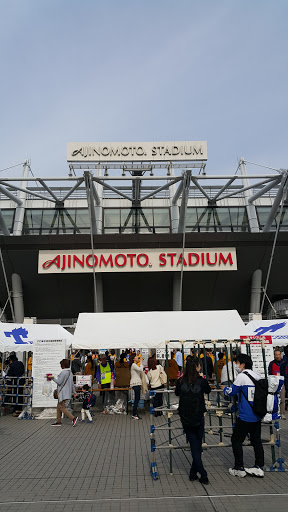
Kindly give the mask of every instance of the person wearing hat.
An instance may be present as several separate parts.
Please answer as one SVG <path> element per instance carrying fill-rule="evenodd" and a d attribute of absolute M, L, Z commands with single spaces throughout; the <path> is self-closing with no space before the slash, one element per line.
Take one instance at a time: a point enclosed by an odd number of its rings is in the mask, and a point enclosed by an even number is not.
<path fill-rule="evenodd" d="M 115 374 L 113 368 L 112 363 L 106 359 L 106 354 L 101 354 L 100 357 L 100 363 L 97 367 L 96 375 L 96 379 L 98 384 L 98 388 L 101 389 L 110 388 L 111 386 L 111 381 L 115 379 Z M 100 396 L 102 396 L 104 403 L 104 397 L 105 393 L 104 392 L 100 392 Z"/>

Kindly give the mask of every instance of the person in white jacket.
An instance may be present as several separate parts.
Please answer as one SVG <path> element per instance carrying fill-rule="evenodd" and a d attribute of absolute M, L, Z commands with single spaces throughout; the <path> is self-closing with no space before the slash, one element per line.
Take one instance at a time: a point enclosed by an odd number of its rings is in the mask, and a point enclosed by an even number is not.
<path fill-rule="evenodd" d="M 130 387 L 132 387 L 134 391 L 134 400 L 132 414 L 132 420 L 139 420 L 141 419 L 137 412 L 137 409 L 140 398 L 141 392 L 141 377 L 143 370 L 142 360 L 143 360 L 142 356 L 136 356 L 136 354 L 132 354 L 129 359 L 130 375 L 131 373 L 130 380 Z M 140 366 L 136 363 L 140 362 Z"/>
<path fill-rule="evenodd" d="M 163 367 L 159 364 L 158 365 L 155 357 L 150 357 L 148 360 L 148 366 L 149 370 L 147 374 L 148 379 L 152 390 L 155 391 L 163 388 L 165 386 L 161 382 L 160 378 L 160 374 L 164 371 Z M 156 408 L 163 406 L 163 393 L 156 393 L 153 399 L 153 407 Z M 155 417 L 163 414 L 162 411 L 155 411 Z"/>

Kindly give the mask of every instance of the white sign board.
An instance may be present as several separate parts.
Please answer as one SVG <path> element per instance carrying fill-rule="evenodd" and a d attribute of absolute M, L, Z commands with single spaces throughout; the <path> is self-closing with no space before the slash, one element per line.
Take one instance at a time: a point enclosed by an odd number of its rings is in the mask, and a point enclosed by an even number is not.
<path fill-rule="evenodd" d="M 87 384 L 90 388 L 92 384 L 92 376 L 90 375 L 76 375 L 76 387 L 82 387 Z"/>
<path fill-rule="evenodd" d="M 152 161 L 198 161 L 207 160 L 207 141 L 165 141 L 163 142 L 90 142 L 68 143 L 67 148 L 67 162 L 99 162 Z"/>
<path fill-rule="evenodd" d="M 264 363 L 263 359 L 262 346 L 262 342 L 264 342 L 265 348 L 264 347 L 265 353 L 266 364 L 267 374 L 268 372 L 268 366 L 270 362 L 274 359 L 274 353 L 273 349 L 272 340 L 270 336 L 241 336 L 240 338 L 244 340 L 248 338 L 250 341 L 250 348 L 251 356 L 253 363 L 253 371 L 257 372 L 263 379 L 265 376 Z M 246 353 L 246 345 L 245 340 L 241 344 L 241 352 Z"/>
<path fill-rule="evenodd" d="M 153 271 L 162 272 L 181 271 L 182 261 L 184 271 L 222 271 L 237 270 L 236 248 L 213 248 L 205 249 L 201 248 L 185 249 L 183 258 L 181 249 L 162 248 L 160 249 L 131 249 L 121 250 L 117 249 L 105 250 L 94 250 L 94 260 L 90 250 L 80 250 L 57 251 L 53 250 L 49 251 L 39 251 L 38 266 L 38 273 L 44 274 L 55 273 L 63 274 L 72 273 L 91 273 L 95 266 L 95 272 L 99 272 L 103 273 L 110 272 L 118 273 L 135 272 L 149 272 Z"/>
<path fill-rule="evenodd" d="M 53 397 L 53 393 L 49 397 L 42 395 L 42 390 L 44 382 L 47 381 L 46 375 L 50 373 L 54 376 L 56 376 L 61 372 L 60 361 L 65 358 L 65 340 L 34 340 L 33 364 L 32 366 L 33 388 L 33 407 L 57 407 L 57 402 Z M 56 389 L 56 384 L 51 380 L 53 390 Z"/>

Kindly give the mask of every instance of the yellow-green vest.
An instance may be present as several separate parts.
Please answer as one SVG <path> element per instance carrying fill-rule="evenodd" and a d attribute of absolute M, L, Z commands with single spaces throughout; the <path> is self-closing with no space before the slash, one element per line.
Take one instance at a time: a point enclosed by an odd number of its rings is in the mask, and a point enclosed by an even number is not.
<path fill-rule="evenodd" d="M 109 364 L 107 361 L 106 367 L 103 367 L 100 362 L 101 385 L 102 384 L 110 384 L 111 382 L 111 369 Z M 104 374 L 104 378 L 103 376 Z"/>

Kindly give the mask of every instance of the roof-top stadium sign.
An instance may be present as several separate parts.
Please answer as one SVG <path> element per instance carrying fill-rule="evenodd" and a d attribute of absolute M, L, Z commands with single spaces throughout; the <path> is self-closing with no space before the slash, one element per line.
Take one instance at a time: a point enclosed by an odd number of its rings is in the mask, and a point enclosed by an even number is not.
<path fill-rule="evenodd" d="M 106 142 L 86 143 L 68 143 L 67 148 L 67 161 L 83 162 L 84 161 L 94 162 L 109 161 L 176 161 L 198 161 L 207 160 L 207 141 L 175 141 L 173 142 L 118 142 L 110 143 Z"/>

